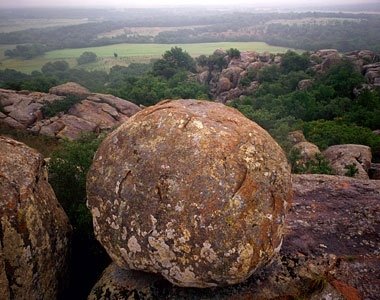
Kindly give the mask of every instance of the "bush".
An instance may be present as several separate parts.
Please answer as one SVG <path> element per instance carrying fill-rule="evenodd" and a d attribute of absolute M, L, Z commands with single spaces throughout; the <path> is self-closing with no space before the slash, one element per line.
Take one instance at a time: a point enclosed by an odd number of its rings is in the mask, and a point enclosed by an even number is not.
<path fill-rule="evenodd" d="M 86 175 L 91 165 L 94 154 L 103 138 L 103 136 L 97 136 L 93 134 L 83 135 L 78 141 L 63 141 L 62 147 L 53 153 L 50 161 L 48 165 L 49 169 L 49 181 L 59 201 L 63 207 L 73 227 L 72 260 L 71 265 L 70 284 L 70 288 L 65 298 L 85 298 L 93 284 L 109 262 L 109 258 L 94 236 L 91 213 L 86 205 Z"/>
<path fill-rule="evenodd" d="M 193 58 L 185 51 L 178 47 L 174 47 L 170 50 L 166 51 L 162 57 L 162 59 L 157 60 L 153 65 L 153 74 L 157 76 L 161 76 L 166 78 L 170 78 L 180 71 L 191 71 L 191 72 L 195 71 L 195 62 Z"/>
<path fill-rule="evenodd" d="M 95 62 L 97 58 L 97 56 L 94 52 L 86 51 L 87 52 L 83 52 L 77 60 L 78 65 L 86 64 L 88 63 Z"/>
<path fill-rule="evenodd" d="M 316 154 L 314 159 L 308 161 L 304 163 L 300 163 L 301 159 L 301 155 L 299 149 L 293 149 L 289 152 L 288 157 L 291 167 L 292 173 L 299 174 L 333 174 L 333 171 L 330 165 L 328 160 L 321 154 Z"/>
<path fill-rule="evenodd" d="M 75 104 L 81 101 L 81 98 L 77 96 L 71 95 L 67 95 L 64 99 L 60 100 L 57 100 L 53 102 L 49 103 L 42 107 L 42 112 L 45 118 L 49 118 L 54 116 L 58 114 L 59 112 L 63 112 L 65 113 Z"/>
<path fill-rule="evenodd" d="M 281 67 L 282 68 L 284 73 L 288 73 L 292 71 L 304 71 L 309 67 L 310 63 L 309 57 L 307 53 L 304 53 L 300 55 L 293 51 L 288 50 L 283 56 L 282 58 Z"/>
<path fill-rule="evenodd" d="M 227 50 L 227 53 L 229 57 L 229 58 L 233 59 L 231 58 L 240 58 L 241 53 L 240 52 L 238 49 L 234 48 L 229 48 L 231 49 Z"/>
<path fill-rule="evenodd" d="M 354 177 L 358 172 L 358 170 L 355 164 L 353 163 L 354 164 L 345 165 L 345 169 L 347 170 L 345 174 L 345 176 L 352 177 Z"/>
<path fill-rule="evenodd" d="M 339 121 L 340 120 L 330 121 L 319 120 L 305 123 L 304 122 L 303 129 L 306 139 L 317 145 L 320 149 L 324 149 L 331 145 L 346 144 L 358 144 L 370 146 L 373 152 L 377 152 L 380 151 L 380 136 L 375 135 L 369 128 L 362 127 L 354 125 L 345 124 Z"/>
<path fill-rule="evenodd" d="M 42 55 L 46 52 L 46 48 L 44 45 L 40 44 L 29 44 L 25 45 L 17 45 L 15 49 L 11 50 L 11 49 L 4 51 L 4 55 L 10 57 L 10 58 L 19 57 L 26 59 L 31 59 L 38 56 Z"/>

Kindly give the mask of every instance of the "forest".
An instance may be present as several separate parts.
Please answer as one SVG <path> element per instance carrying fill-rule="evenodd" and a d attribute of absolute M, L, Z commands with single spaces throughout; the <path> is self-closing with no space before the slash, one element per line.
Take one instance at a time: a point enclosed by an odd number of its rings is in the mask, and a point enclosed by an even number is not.
<path fill-rule="evenodd" d="M 83 24 L 39 28 L 33 28 L 9 32 L 0 32 L 0 45 L 18 45 L 13 49 L 5 50 L 5 55 L 9 57 L 19 57 L 30 59 L 51 50 L 69 48 L 77 48 L 99 46 L 122 43 L 195 43 L 236 41 L 262 41 L 272 45 L 289 47 L 313 51 L 324 48 L 334 48 L 344 52 L 360 49 L 379 50 L 380 30 L 380 16 L 375 14 L 364 14 L 321 12 L 300 12 L 262 13 L 234 11 L 207 10 L 203 11 L 195 10 L 190 12 L 182 10 L 165 11 L 159 9 L 145 10 L 143 15 L 140 10 L 129 9 L 128 13 L 89 11 L 85 14 L 81 11 L 64 10 L 60 13 L 67 18 L 84 17 L 89 21 Z M 153 28 L 161 27 L 165 28 L 156 34 L 142 31 L 137 28 Z M 4 22 L 15 15 L 5 11 L 0 14 L 4 18 Z M 42 12 L 29 13 L 35 18 L 41 17 Z M 119 33 L 110 34 L 115 31 Z"/>

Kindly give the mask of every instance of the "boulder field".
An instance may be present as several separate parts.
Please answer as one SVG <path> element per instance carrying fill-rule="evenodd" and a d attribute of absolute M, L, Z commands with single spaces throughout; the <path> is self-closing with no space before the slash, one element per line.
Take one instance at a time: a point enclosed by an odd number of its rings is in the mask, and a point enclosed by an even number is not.
<path fill-rule="evenodd" d="M 292 198 L 290 169 L 283 151 L 267 132 L 236 110 L 214 102 L 191 100 L 167 100 L 146 109 L 136 114 L 108 136 L 98 149 L 87 178 L 88 205 L 92 212 L 95 234 L 110 256 L 119 267 L 158 273 L 176 285 L 187 287 L 208 287 L 229 285 L 244 281 L 253 273 L 269 262 L 280 249 L 282 243 L 285 214 Z"/>

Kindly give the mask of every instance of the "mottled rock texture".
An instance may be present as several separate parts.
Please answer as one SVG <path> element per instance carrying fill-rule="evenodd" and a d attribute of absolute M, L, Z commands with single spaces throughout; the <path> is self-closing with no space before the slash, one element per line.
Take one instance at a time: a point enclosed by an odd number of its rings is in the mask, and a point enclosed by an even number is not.
<path fill-rule="evenodd" d="M 322 175 L 293 175 L 294 202 L 287 217 L 284 242 L 280 252 L 272 264 L 260 270 L 243 283 L 229 287 L 201 289 L 175 287 L 159 276 L 137 271 L 123 270 L 113 264 L 105 270 L 102 277 L 94 287 L 88 299 L 242 299 L 273 299 L 356 300 L 362 299 L 377 300 L 380 293 L 380 252 L 380 213 L 379 209 L 380 199 L 380 181 L 359 180 L 346 177 Z"/>
<path fill-rule="evenodd" d="M 49 93 L 52 94 L 63 96 L 74 95 L 83 98 L 85 98 L 91 94 L 91 92 L 86 88 L 74 82 L 68 82 L 64 84 L 63 84 L 50 88 Z"/>
<path fill-rule="evenodd" d="M 348 144 L 341 145 L 335 145 L 328 148 L 323 152 L 324 156 L 329 160 L 335 174 L 340 175 L 347 175 L 349 165 L 354 165 L 357 171 L 353 177 L 360 179 L 369 179 L 368 172 L 371 166 L 372 155 L 370 147 L 364 145 Z"/>
<path fill-rule="evenodd" d="M 51 187 L 48 183 L 42 156 L 32 149 L 19 142 L 0 136 L 0 219 L 1 223 L 0 232 L 0 299 L 55 299 L 59 295 L 66 274 L 71 228 L 67 217 L 58 202 Z"/>
<path fill-rule="evenodd" d="M 291 198 L 291 182 L 289 168 L 284 153 L 267 132 L 235 110 L 220 104 L 206 101 L 184 100 L 173 101 L 167 100 L 136 114 L 106 138 L 98 150 L 87 178 L 88 205 L 92 212 L 96 236 L 119 267 L 160 273 L 174 284 L 185 286 L 204 287 L 233 284 L 245 280 L 257 269 L 267 263 L 280 248 L 286 208 Z"/>
<path fill-rule="evenodd" d="M 26 91 L 18 92 L 10 90 L 0 89 L 0 109 L 5 112 L 0 114 L 0 123 L 4 123 L 9 127 L 28 130 L 34 133 L 60 138 L 74 140 L 80 138 L 81 134 L 92 132 L 98 132 L 111 129 L 118 126 L 132 115 L 141 110 L 138 106 L 126 100 L 111 95 L 95 93 L 91 93 L 85 88 L 73 82 L 70 82 L 59 86 L 51 88 L 49 94 L 45 93 L 33 92 Z M 46 105 L 64 100 L 65 96 L 73 95 L 79 97 L 78 102 L 71 107 L 66 113 L 62 112 L 57 113 L 57 115 L 50 118 L 44 116 L 43 109 Z"/>

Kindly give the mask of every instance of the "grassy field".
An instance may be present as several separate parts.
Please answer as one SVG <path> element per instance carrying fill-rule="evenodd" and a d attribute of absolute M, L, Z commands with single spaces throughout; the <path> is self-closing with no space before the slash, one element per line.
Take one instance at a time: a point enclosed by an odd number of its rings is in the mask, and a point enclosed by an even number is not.
<path fill-rule="evenodd" d="M 44 28 L 58 26 L 78 25 L 79 24 L 87 23 L 89 21 L 86 19 L 7 19 L 5 20 L 0 20 L 0 32 L 10 32 L 23 30 L 33 28 Z"/>
<path fill-rule="evenodd" d="M 85 51 L 90 51 L 96 53 L 99 58 L 97 62 L 84 66 L 89 70 L 103 70 L 107 71 L 114 65 L 127 65 L 133 62 L 140 62 L 144 63 L 148 62 L 152 59 L 161 57 L 164 52 L 174 46 L 180 47 L 194 57 L 204 54 L 207 55 L 212 54 L 216 49 L 221 48 L 223 49 L 236 48 L 242 51 L 248 51 L 248 50 L 260 52 L 282 53 L 286 52 L 289 48 L 271 46 L 262 42 L 223 42 L 221 43 L 212 43 L 180 44 L 175 45 L 167 44 L 118 44 L 99 47 L 57 50 L 48 52 L 44 55 L 31 60 L 11 59 L 0 58 L 0 69 L 10 68 L 29 73 L 35 70 L 39 70 L 46 63 L 50 61 L 65 60 L 73 67 L 76 65 L 76 59 Z M 114 53 L 118 53 L 118 58 L 114 58 Z M 0 51 L 2 50 L 0 45 Z"/>
<path fill-rule="evenodd" d="M 206 25 L 195 25 L 190 26 L 168 27 L 126 27 L 119 29 L 114 30 L 98 35 L 98 38 L 104 38 L 102 37 L 110 38 L 122 35 L 126 33 L 134 34 L 138 34 L 142 36 L 157 36 L 160 32 L 171 31 L 179 30 L 184 29 L 193 29 L 197 28 L 206 27 Z"/>

